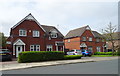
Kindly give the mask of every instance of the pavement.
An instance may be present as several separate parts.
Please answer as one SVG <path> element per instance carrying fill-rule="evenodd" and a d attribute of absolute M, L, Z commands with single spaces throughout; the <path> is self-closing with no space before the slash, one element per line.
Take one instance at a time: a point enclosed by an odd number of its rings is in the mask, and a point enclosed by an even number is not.
<path fill-rule="evenodd" d="M 102 61 L 109 60 L 118 59 L 118 57 L 116 56 L 114 57 L 82 57 L 81 59 L 67 60 L 62 60 L 52 61 L 38 62 L 24 63 L 19 63 L 15 60 L 6 62 L 0 62 L 1 67 L 0 65 L 0 71 L 6 70 L 21 69 L 27 68 L 38 67 L 50 66 L 61 65 L 69 64 L 80 63 L 94 62 L 98 61 Z"/>

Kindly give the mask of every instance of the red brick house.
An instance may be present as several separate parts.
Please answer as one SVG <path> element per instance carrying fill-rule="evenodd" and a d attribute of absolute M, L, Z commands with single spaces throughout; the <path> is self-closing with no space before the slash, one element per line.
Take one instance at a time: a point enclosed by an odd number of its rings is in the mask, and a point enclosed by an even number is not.
<path fill-rule="evenodd" d="M 97 51 L 102 52 L 103 52 L 105 47 L 105 43 L 102 39 L 103 36 L 97 32 L 96 31 L 92 31 L 88 25 L 80 28 L 79 28 L 69 31 L 67 35 L 66 35 L 64 40 L 65 46 L 65 48 L 70 50 L 75 49 L 86 49 L 92 51 L 93 53 Z"/>
<path fill-rule="evenodd" d="M 7 48 L 11 50 L 14 57 L 18 57 L 18 53 L 24 51 L 64 51 L 64 45 L 63 40 L 64 36 L 60 33 L 60 31 L 53 26 L 50 26 L 42 25 L 31 15 L 33 14 L 30 14 L 28 15 L 15 25 L 11 28 L 10 35 L 8 39 L 7 40 Z"/>

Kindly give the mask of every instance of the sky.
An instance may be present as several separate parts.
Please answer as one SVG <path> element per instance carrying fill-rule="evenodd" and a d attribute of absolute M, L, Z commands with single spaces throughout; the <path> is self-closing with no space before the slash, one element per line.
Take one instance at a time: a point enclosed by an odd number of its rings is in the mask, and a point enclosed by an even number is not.
<path fill-rule="evenodd" d="M 43 25 L 54 26 L 64 35 L 65 35 L 71 30 L 82 27 L 86 25 L 89 25 L 91 29 L 96 31 L 101 32 L 101 30 L 106 28 L 110 21 L 113 25 L 118 25 L 118 1 L 120 0 L 0 0 L 0 32 L 2 32 L 6 35 L 4 36 L 9 36 L 10 34 L 10 28 L 12 27 L 16 24 L 22 19 L 30 13 L 36 18 L 39 23 Z"/>

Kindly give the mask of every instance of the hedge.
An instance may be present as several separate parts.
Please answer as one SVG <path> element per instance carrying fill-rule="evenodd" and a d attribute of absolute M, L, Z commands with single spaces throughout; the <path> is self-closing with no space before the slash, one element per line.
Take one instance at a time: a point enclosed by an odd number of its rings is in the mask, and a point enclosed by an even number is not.
<path fill-rule="evenodd" d="M 112 52 L 95 52 L 94 55 L 112 55 Z"/>
<path fill-rule="evenodd" d="M 94 55 L 112 55 L 112 52 L 95 52 Z M 120 57 L 120 52 L 118 51 L 119 52 L 115 52 L 114 55 L 119 55 Z"/>
<path fill-rule="evenodd" d="M 81 55 L 65 55 L 64 58 L 65 60 L 70 59 L 79 59 L 83 56 Z"/>
<path fill-rule="evenodd" d="M 57 60 L 64 59 L 64 52 L 60 51 L 25 51 L 27 52 L 23 52 L 19 53 L 18 60 L 19 63 L 32 62 L 46 61 L 53 60 Z"/>

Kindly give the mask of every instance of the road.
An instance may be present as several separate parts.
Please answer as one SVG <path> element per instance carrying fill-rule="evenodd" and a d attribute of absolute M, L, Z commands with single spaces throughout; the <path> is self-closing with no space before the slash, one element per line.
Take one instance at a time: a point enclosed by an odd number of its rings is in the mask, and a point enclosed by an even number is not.
<path fill-rule="evenodd" d="M 118 61 L 116 58 L 115 60 L 103 61 L 94 62 L 84 63 L 69 64 L 63 65 L 51 66 L 41 67 L 29 68 L 25 69 L 13 70 L 6 71 L 2 71 L 3 74 L 118 74 Z"/>

